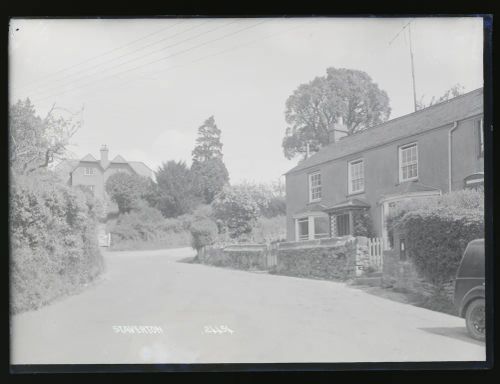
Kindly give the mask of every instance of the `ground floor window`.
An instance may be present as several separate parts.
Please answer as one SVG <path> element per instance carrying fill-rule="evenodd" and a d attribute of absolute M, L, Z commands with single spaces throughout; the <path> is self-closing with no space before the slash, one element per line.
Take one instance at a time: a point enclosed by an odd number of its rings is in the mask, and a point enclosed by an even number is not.
<path fill-rule="evenodd" d="M 306 216 L 306 218 L 299 219 L 297 220 L 298 226 L 298 240 L 301 241 L 308 240 L 309 238 L 309 220 Z"/>
<path fill-rule="evenodd" d="M 321 217 L 315 217 L 314 220 L 314 238 L 317 239 L 326 238 L 330 237 L 330 229 L 329 220 L 327 216 Z"/>
<path fill-rule="evenodd" d="M 314 215 L 296 219 L 296 237 L 298 241 L 312 240 L 315 239 L 330 238 L 330 225 L 328 216 L 326 215 Z"/>

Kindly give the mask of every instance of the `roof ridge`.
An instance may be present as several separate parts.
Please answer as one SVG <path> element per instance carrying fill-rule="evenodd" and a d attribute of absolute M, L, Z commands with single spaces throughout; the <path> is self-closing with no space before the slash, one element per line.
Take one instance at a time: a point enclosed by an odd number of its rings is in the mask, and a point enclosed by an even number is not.
<path fill-rule="evenodd" d="M 298 164 L 284 174 L 286 174 L 311 167 L 331 160 L 331 159 L 317 162 L 317 159 L 321 159 L 325 152 L 334 151 L 338 150 L 341 146 L 350 145 L 358 143 L 367 135 L 377 135 L 381 132 L 384 132 L 383 128 L 394 130 L 398 123 L 409 121 L 423 115 L 425 116 L 425 113 L 436 113 L 435 110 L 449 104 L 455 103 L 459 100 L 476 95 L 478 98 L 478 94 L 483 91 L 483 87 L 481 87 L 458 96 L 408 114 L 404 115 L 398 117 L 370 127 L 358 133 L 340 139 L 323 147 L 308 158 L 298 162 Z M 424 131 L 440 127 L 438 125 Z M 469 116 L 472 111 L 468 110 Z"/>
<path fill-rule="evenodd" d="M 440 102 L 410 113 L 403 115 L 397 117 L 375 125 L 371 126 L 366 129 L 354 134 L 349 136 L 345 136 L 341 138 L 337 141 L 329 144 L 321 149 L 329 147 L 329 146 L 337 143 L 341 140 L 344 140 L 352 138 L 372 130 L 380 127 L 384 125 L 401 119 L 410 117 L 423 112 L 429 111 L 429 110 L 447 103 L 451 102 L 469 95 L 484 89 L 481 87 L 476 89 L 444 101 Z"/>

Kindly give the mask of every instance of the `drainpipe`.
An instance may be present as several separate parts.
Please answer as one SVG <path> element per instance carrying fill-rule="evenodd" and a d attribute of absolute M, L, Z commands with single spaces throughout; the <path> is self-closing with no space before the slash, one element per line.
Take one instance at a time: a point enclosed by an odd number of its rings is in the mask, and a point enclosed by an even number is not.
<path fill-rule="evenodd" d="M 448 164 L 449 184 L 449 192 L 451 192 L 452 188 L 452 133 L 458 126 L 458 124 L 456 120 L 448 132 Z"/>

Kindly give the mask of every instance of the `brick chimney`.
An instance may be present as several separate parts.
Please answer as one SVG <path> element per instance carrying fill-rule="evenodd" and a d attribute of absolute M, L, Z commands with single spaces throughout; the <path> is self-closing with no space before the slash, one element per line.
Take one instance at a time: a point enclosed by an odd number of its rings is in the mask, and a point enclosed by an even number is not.
<path fill-rule="evenodd" d="M 339 140 L 336 139 L 337 134 L 342 132 L 338 132 L 340 131 L 347 131 L 347 129 L 345 125 L 344 126 L 343 117 L 339 115 L 335 124 L 334 123 L 334 127 L 329 130 L 329 143 L 332 143 Z"/>
<path fill-rule="evenodd" d="M 100 163 L 104 170 L 109 164 L 109 160 L 108 155 L 109 151 L 107 146 L 106 145 L 102 145 L 100 151 L 100 155 L 101 155 L 100 159 Z"/>

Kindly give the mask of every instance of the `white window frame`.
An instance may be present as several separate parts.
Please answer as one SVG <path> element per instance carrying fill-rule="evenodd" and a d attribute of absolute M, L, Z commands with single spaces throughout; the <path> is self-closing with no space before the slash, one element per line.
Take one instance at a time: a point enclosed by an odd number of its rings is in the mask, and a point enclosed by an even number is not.
<path fill-rule="evenodd" d="M 91 176 L 95 175 L 95 168 L 93 167 L 84 167 L 84 175 L 87 176 Z"/>
<path fill-rule="evenodd" d="M 412 142 L 414 143 L 410 143 L 400 146 L 398 150 L 399 156 L 398 155 L 399 161 L 398 159 L 399 175 L 399 182 L 404 182 L 408 181 L 417 180 L 418 178 L 419 173 L 418 156 L 418 143 L 416 142 Z M 416 164 L 416 168 L 417 172 L 416 176 L 415 176 L 408 178 L 403 178 L 403 172 L 402 155 L 404 150 L 411 148 L 411 147 L 415 147 L 416 149 L 416 159 L 414 163 L 408 163 L 404 165 L 406 166 L 410 166 L 408 165 Z"/>
<path fill-rule="evenodd" d="M 309 240 L 311 236 L 310 231 L 310 226 L 309 219 L 307 216 L 299 219 L 296 219 L 296 226 L 297 230 L 296 237 L 297 241 L 305 241 Z M 307 223 L 308 227 L 308 234 L 305 236 L 300 234 L 300 225 L 301 221 L 303 223 Z"/>
<path fill-rule="evenodd" d="M 364 174 L 364 158 L 359 158 L 348 162 L 348 194 L 350 194 L 363 193 L 365 189 Z M 363 164 L 362 165 L 362 177 L 356 178 L 358 179 L 353 179 L 352 168 L 355 165 L 359 163 Z M 353 181 L 356 180 L 359 180 L 363 179 L 362 188 L 357 190 L 353 190 Z"/>
<path fill-rule="evenodd" d="M 315 219 L 320 218 L 324 218 L 329 220 L 329 216 L 324 213 L 317 212 L 304 216 L 298 216 L 294 217 L 295 223 L 295 237 L 296 241 L 305 241 L 330 237 L 330 228 L 328 228 L 328 231 L 323 233 L 316 233 Z M 307 223 L 308 232 L 307 236 L 303 235 L 300 235 L 300 223 Z"/>
<path fill-rule="evenodd" d="M 309 194 L 309 202 L 316 202 L 321 200 L 322 196 L 322 186 L 321 173 L 320 171 L 316 171 L 308 174 Z M 319 175 L 319 185 L 317 185 L 313 187 L 312 182 L 312 177 Z M 313 188 L 319 188 L 319 197 L 313 198 L 314 192 L 313 193 Z M 316 194 L 318 193 L 316 190 Z"/>

